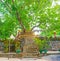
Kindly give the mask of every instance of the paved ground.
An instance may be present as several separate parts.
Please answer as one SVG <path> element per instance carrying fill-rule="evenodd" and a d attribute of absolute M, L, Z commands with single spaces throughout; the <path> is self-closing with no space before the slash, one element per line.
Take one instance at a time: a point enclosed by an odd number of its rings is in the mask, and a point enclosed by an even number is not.
<path fill-rule="evenodd" d="M 21 59 L 15 58 L 11 58 L 7 59 L 9 58 L 4 58 L 0 57 L 0 61 L 48 61 L 46 59 L 42 59 L 32 58 L 25 58 Z"/>
<path fill-rule="evenodd" d="M 9 59 L 4 57 L 0 57 L 0 61 L 60 61 L 60 55 L 49 55 L 50 56 L 45 56 L 40 59 L 36 58 L 19 58 L 21 59 L 15 58 L 9 58 Z M 48 54 L 52 54 L 50 53 L 54 54 L 58 54 L 56 53 L 60 54 L 60 52 L 58 51 L 48 51 Z M 13 53 L 9 53 L 12 54 L 13 54 Z M 1 54 L 2 54 L 2 53 L 1 52 Z M 3 52 L 3 54 L 4 54 L 4 53 Z M 8 53 L 7 52 L 7 54 L 8 54 Z M 16 53 L 14 53 L 14 54 L 15 54 Z"/>
<path fill-rule="evenodd" d="M 45 56 L 40 59 L 36 58 L 19 58 L 21 59 L 17 58 L 9 58 L 9 59 L 4 57 L 0 57 L 0 61 L 60 61 L 60 55 L 47 55 L 49 56 Z"/>
<path fill-rule="evenodd" d="M 46 53 L 51 54 L 56 54 L 60 53 L 59 51 L 49 51 Z"/>
<path fill-rule="evenodd" d="M 58 55 L 52 55 L 41 57 L 44 59 L 52 61 L 60 61 L 60 54 Z"/>

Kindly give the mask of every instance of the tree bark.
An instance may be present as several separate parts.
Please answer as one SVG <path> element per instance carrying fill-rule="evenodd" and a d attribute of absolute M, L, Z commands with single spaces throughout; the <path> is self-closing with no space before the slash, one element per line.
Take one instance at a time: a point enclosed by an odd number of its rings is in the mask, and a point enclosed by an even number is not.
<path fill-rule="evenodd" d="M 17 11 L 16 12 L 16 16 L 22 28 L 23 32 L 27 31 L 26 30 L 24 27 L 24 26 L 20 17 Z"/>
<path fill-rule="evenodd" d="M 40 22 L 38 25 L 32 27 L 31 31 L 36 27 L 40 26 Z"/>
<path fill-rule="evenodd" d="M 17 19 L 19 22 L 21 26 L 23 32 L 27 31 L 26 30 L 24 26 L 20 16 L 18 10 L 16 10 L 16 15 Z M 12 0 L 13 5 L 14 4 L 14 0 Z"/>

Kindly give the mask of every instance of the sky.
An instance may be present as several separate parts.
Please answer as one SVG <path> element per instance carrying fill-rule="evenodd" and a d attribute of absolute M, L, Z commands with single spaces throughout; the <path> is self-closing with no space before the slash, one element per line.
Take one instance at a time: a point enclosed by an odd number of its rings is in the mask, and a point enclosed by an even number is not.
<path fill-rule="evenodd" d="M 56 4 L 60 5 L 60 0 L 56 1 L 53 0 L 52 3 L 52 7 L 51 5 L 52 8 L 56 6 Z"/>

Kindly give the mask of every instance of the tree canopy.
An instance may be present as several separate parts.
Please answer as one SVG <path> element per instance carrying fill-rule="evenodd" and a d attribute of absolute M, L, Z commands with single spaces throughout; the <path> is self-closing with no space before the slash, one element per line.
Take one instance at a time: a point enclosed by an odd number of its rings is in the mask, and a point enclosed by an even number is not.
<path fill-rule="evenodd" d="M 41 31 L 41 35 L 46 35 L 47 36 L 51 35 L 54 31 L 57 31 L 59 34 L 60 28 L 59 29 L 60 25 L 60 5 L 56 3 L 54 4 L 56 4 L 54 7 L 53 3 L 59 1 L 57 0 L 54 1 L 50 0 L 0 0 L 0 38 L 6 38 L 10 37 L 11 34 L 16 35 L 18 29 L 21 29 L 21 31 L 26 31 L 24 30 L 28 31 L 32 31 L 35 27 L 39 27 Z"/>

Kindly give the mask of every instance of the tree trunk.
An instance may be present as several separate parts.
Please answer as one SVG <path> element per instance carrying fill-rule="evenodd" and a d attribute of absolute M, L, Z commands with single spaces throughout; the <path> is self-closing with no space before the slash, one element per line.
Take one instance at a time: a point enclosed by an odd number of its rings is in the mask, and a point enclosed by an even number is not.
<path fill-rule="evenodd" d="M 19 36 L 16 38 L 20 41 L 23 54 L 23 57 L 38 57 L 39 55 L 39 51 L 38 47 L 34 42 L 35 34 L 34 36 L 33 32 L 29 31 L 30 32 L 27 31 L 24 33 L 21 32 Z"/>

